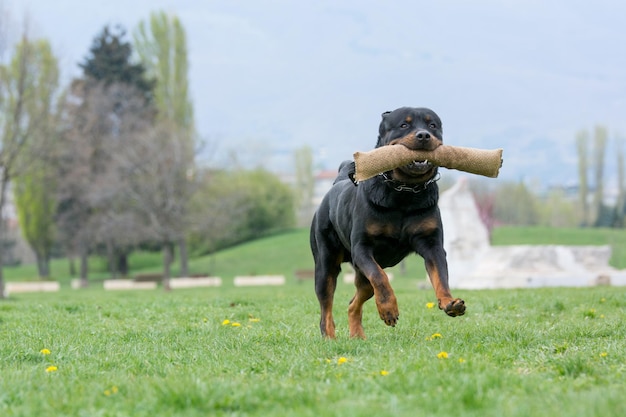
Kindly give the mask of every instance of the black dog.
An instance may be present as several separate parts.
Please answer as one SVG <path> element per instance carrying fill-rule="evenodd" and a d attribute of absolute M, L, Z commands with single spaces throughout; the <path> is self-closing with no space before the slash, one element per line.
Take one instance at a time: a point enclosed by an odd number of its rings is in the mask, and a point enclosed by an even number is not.
<path fill-rule="evenodd" d="M 324 337 L 335 338 L 335 325 L 332 313 L 334 293 L 342 262 L 351 262 L 356 273 L 355 279 L 356 293 L 350 302 L 348 310 L 350 337 L 365 338 L 362 322 L 362 306 L 374 295 L 380 317 L 388 326 L 395 326 L 399 316 L 397 301 L 383 268 L 394 266 L 412 252 L 416 252 L 424 258 L 427 271 L 441 308 L 451 317 L 463 315 L 465 311 L 464 300 L 452 298 L 449 288 L 446 255 L 443 246 L 443 234 L 438 202 L 437 167 L 425 161 L 417 161 L 356 184 L 351 180 L 355 163 L 346 160 L 341 166 L 333 186 L 324 198 L 312 221 L 310 240 L 315 263 L 315 288 L 321 309 L 320 329 Z M 429 108 L 403 108 L 383 113 L 376 147 L 387 146 L 403 146 L 415 150 L 433 150 L 442 143 L 442 126 L 439 116 Z"/>

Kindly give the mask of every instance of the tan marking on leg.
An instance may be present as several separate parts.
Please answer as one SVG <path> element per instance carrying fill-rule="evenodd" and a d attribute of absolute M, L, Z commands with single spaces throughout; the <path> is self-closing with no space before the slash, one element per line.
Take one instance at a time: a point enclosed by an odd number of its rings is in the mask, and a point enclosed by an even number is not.
<path fill-rule="evenodd" d="M 362 324 L 362 307 L 367 300 L 373 296 L 374 292 L 372 287 L 368 280 L 361 273 L 357 272 L 355 278 L 356 291 L 355 295 L 350 303 L 348 310 L 348 316 L 350 333 L 350 337 L 364 339 L 366 338 Z"/>
<path fill-rule="evenodd" d="M 442 281 L 438 269 L 434 263 L 430 262 L 426 262 L 426 267 L 429 277 L 437 298 L 439 308 L 449 315 L 454 317 L 462 315 L 465 313 L 465 305 L 463 299 L 453 298 L 450 292 L 447 282 Z"/>
<path fill-rule="evenodd" d="M 399 316 L 399 311 L 395 294 L 391 286 L 387 275 L 382 268 L 378 267 L 378 272 L 376 277 L 371 277 L 370 281 L 374 290 L 374 295 L 380 318 L 389 326 L 395 327 Z"/>
<path fill-rule="evenodd" d="M 335 331 L 335 323 L 333 317 L 332 310 L 332 306 L 330 309 L 325 312 L 324 322 L 325 324 L 324 330 L 325 332 L 325 337 L 330 339 L 334 339 L 336 338 Z"/>

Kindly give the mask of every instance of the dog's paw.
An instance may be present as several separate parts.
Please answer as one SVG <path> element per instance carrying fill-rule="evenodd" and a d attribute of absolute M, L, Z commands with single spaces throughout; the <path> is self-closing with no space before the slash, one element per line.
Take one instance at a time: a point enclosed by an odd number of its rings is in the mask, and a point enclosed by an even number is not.
<path fill-rule="evenodd" d="M 381 320 L 383 320 L 387 326 L 395 327 L 399 317 L 399 311 L 397 303 L 394 296 L 393 299 L 385 303 L 377 303 L 377 306 Z"/>
<path fill-rule="evenodd" d="M 458 298 L 450 301 L 446 305 L 442 305 L 441 299 L 439 302 L 439 308 L 443 310 L 448 316 L 455 317 L 460 316 L 465 314 L 466 307 L 464 301 L 464 300 Z"/>

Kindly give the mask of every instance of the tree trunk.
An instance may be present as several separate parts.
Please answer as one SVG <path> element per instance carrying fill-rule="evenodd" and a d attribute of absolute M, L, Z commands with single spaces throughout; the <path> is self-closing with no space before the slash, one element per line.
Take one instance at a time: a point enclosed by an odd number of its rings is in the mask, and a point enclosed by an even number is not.
<path fill-rule="evenodd" d="M 179 244 L 180 271 L 180 277 L 189 277 L 188 254 L 186 240 L 184 237 L 180 239 Z"/>
<path fill-rule="evenodd" d="M 50 277 L 49 258 L 50 257 L 46 254 L 41 254 L 37 252 L 35 253 L 36 257 L 37 266 L 38 268 L 38 272 L 40 279 L 46 279 Z"/>
<path fill-rule="evenodd" d="M 70 276 L 74 277 L 76 275 L 76 271 L 75 260 L 73 256 L 69 256 L 71 257 L 68 257 L 69 267 L 69 272 Z"/>
<path fill-rule="evenodd" d="M 111 242 L 107 240 L 106 245 L 106 249 L 108 268 L 112 279 L 118 279 L 117 270 L 117 259 L 115 251 L 114 246 Z"/>
<path fill-rule="evenodd" d="M 3 265 L 2 267 L 3 257 L 1 252 L 0 254 L 0 299 L 4 299 L 5 297 L 5 290 L 3 274 Z M 2 225 L 2 221 L 0 218 L 0 244 L 1 246 L 4 238 L 4 234 L 2 232 L 3 227 Z"/>
<path fill-rule="evenodd" d="M 5 289 L 3 273 L 3 255 L 2 251 L 5 240 L 5 225 L 1 215 L 2 210 L 5 204 L 5 192 L 8 183 L 8 179 L 3 171 L 0 174 L 0 299 L 5 299 Z"/>
<path fill-rule="evenodd" d="M 166 242 L 163 247 L 163 268 L 164 266 L 163 273 L 162 284 L 165 291 L 170 291 L 171 289 L 170 285 L 171 269 L 171 265 L 173 256 L 172 251 L 172 245 L 170 242 Z"/>
<path fill-rule="evenodd" d="M 120 275 L 124 277 L 127 277 L 129 273 L 128 255 L 125 250 L 122 252 L 117 254 L 117 269 Z"/>
<path fill-rule="evenodd" d="M 88 286 L 88 251 L 83 248 L 80 251 L 80 287 L 84 288 Z"/>

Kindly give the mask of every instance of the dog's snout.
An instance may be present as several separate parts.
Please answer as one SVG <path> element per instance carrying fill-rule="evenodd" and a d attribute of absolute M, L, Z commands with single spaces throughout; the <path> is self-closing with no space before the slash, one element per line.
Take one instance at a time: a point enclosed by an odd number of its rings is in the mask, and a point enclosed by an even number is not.
<path fill-rule="evenodd" d="M 429 132 L 425 131 L 419 131 L 417 132 L 416 133 L 416 138 L 418 141 L 425 142 L 431 139 L 431 136 Z"/>

